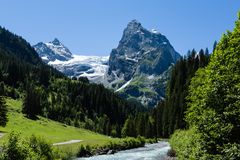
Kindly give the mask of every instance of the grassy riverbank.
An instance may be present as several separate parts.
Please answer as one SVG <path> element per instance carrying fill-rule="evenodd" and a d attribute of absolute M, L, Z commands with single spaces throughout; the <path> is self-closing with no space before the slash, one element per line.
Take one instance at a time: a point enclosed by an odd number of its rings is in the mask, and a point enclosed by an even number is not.
<path fill-rule="evenodd" d="M 54 121 L 41 117 L 37 120 L 32 120 L 25 117 L 21 112 L 22 104 L 22 100 L 15 100 L 7 98 L 6 103 L 8 107 L 8 117 L 9 121 L 6 127 L 0 127 L 0 133 L 3 133 L 3 135 L 0 139 L 0 147 L 8 140 L 8 135 L 12 132 L 20 133 L 21 138 L 27 139 L 33 135 L 44 138 L 49 144 L 52 144 L 61 142 L 65 142 L 73 140 L 81 140 L 80 142 L 76 143 L 55 146 L 53 147 L 60 152 L 75 156 L 75 155 L 82 156 L 89 156 L 99 154 L 105 154 L 109 152 L 113 153 L 117 151 L 122 150 L 144 146 L 145 142 L 153 142 L 154 140 L 146 140 L 142 137 L 136 138 L 127 138 L 123 139 L 117 138 L 113 138 L 106 136 L 84 129 L 74 127 L 70 126 Z"/>
<path fill-rule="evenodd" d="M 67 141 L 75 139 L 83 140 L 83 143 L 103 143 L 108 142 L 111 138 L 108 137 L 85 129 L 82 129 L 70 126 L 54 121 L 41 117 L 40 116 L 38 120 L 32 120 L 25 117 L 24 116 L 21 112 L 22 101 L 18 100 L 8 99 L 6 99 L 7 104 L 9 112 L 8 111 L 8 116 L 9 122 L 8 122 L 6 127 L 0 127 L 0 131 L 6 133 L 6 135 L 10 132 L 12 131 L 21 132 L 22 137 L 28 137 L 32 135 L 33 134 L 37 136 L 41 136 L 45 138 L 53 143 Z M 0 143 L 1 145 L 6 138 L 6 136 L 5 135 L 4 137 L 0 139 Z"/>
<path fill-rule="evenodd" d="M 22 138 L 27 138 L 34 134 L 39 137 L 42 137 L 51 143 L 64 142 L 72 140 L 83 140 L 78 143 L 59 146 L 55 147 L 63 150 L 67 150 L 72 152 L 76 152 L 80 145 L 88 145 L 92 146 L 96 144 L 100 145 L 104 145 L 112 141 L 114 142 L 119 140 L 113 138 L 92 132 L 88 130 L 74 127 L 70 126 L 54 121 L 41 117 L 37 120 L 32 120 L 25 117 L 21 112 L 22 105 L 22 101 L 20 100 L 6 99 L 6 103 L 8 107 L 8 117 L 9 121 L 6 127 L 0 127 L 0 132 L 4 134 L 4 136 L 0 138 L 0 146 L 7 140 L 9 133 L 13 131 L 20 133 Z"/>

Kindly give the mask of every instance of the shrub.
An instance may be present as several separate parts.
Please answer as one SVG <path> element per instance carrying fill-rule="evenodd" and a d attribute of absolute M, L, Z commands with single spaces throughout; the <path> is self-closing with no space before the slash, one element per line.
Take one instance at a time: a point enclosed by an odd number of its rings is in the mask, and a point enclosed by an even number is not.
<path fill-rule="evenodd" d="M 139 141 L 142 147 L 143 146 L 144 146 L 146 141 L 144 137 L 140 136 L 137 137 L 137 138 Z"/>
<path fill-rule="evenodd" d="M 45 141 L 41 138 L 36 138 L 38 137 L 33 136 L 27 141 L 21 138 L 19 133 L 17 133 L 11 132 L 9 136 L 8 142 L 5 144 L 4 144 L 0 158 L 0 159 L 7 160 L 20 160 L 33 159 L 50 160 L 54 159 L 54 155 L 52 146 Z"/>
<path fill-rule="evenodd" d="M 30 153 L 29 148 L 27 146 L 26 142 L 19 138 L 19 134 L 13 132 L 11 133 L 10 133 L 8 142 L 6 143 L 8 144 L 4 144 L 1 155 L 1 158 L 4 160 L 15 160 L 13 159 L 23 160 L 27 159 Z"/>
<path fill-rule="evenodd" d="M 169 151 L 168 149 L 167 156 L 172 157 L 176 157 L 176 151 L 172 149 L 170 149 Z"/>
<path fill-rule="evenodd" d="M 53 150 L 52 145 L 48 143 L 42 138 L 37 138 L 36 136 L 32 135 L 29 141 L 29 145 L 30 147 L 33 151 L 35 153 L 42 159 L 50 160 L 53 159 Z"/>
<path fill-rule="evenodd" d="M 77 155 L 77 157 L 82 157 L 91 156 L 92 155 L 91 152 L 91 148 L 88 144 L 86 147 L 82 145 L 79 147 L 79 149 Z"/>
<path fill-rule="evenodd" d="M 240 144 L 234 143 L 235 144 L 230 144 L 230 143 L 226 145 L 225 144 L 223 151 L 224 159 L 234 160 L 236 159 L 240 159 Z"/>
<path fill-rule="evenodd" d="M 196 134 L 194 129 L 192 129 L 190 130 L 183 131 L 179 130 L 175 131 L 173 135 L 171 136 L 170 140 L 170 144 L 173 150 L 175 150 L 177 154 L 179 160 L 190 159 L 195 159 L 201 155 L 205 154 L 201 152 L 201 139 L 197 133 Z M 183 149 L 184 147 L 184 151 Z"/>

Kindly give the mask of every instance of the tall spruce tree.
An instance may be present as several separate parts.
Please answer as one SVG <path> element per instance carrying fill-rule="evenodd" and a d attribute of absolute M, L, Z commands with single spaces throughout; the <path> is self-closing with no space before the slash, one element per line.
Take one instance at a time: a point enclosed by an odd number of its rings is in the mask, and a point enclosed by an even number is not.
<path fill-rule="evenodd" d="M 26 114 L 27 117 L 32 119 L 36 119 L 37 117 L 41 112 L 41 96 L 38 91 L 33 84 L 28 84 L 26 91 L 26 95 L 24 99 L 23 110 L 22 110 L 24 114 Z"/>
<path fill-rule="evenodd" d="M 2 127 L 6 126 L 7 120 L 8 122 L 7 115 L 7 107 L 5 103 L 4 99 L 1 95 L 0 97 L 0 126 L 4 126 Z"/>

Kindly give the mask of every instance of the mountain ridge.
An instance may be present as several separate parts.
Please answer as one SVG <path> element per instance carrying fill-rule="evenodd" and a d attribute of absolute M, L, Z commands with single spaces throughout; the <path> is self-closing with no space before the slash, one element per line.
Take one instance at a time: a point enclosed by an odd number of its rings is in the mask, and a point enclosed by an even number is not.
<path fill-rule="evenodd" d="M 49 61 L 44 61 L 70 77 L 87 77 L 91 82 L 98 83 L 102 83 L 106 88 L 112 89 L 124 98 L 136 100 L 147 106 L 153 107 L 162 99 L 165 97 L 165 89 L 171 67 L 181 57 L 179 53 L 175 51 L 175 50 L 167 38 L 155 29 L 149 30 L 145 29 L 138 20 L 132 20 L 127 25 L 123 32 L 122 38 L 120 40 L 117 48 L 112 49 L 109 57 L 91 56 L 83 56 L 75 55 L 71 53 L 70 56 L 64 59 L 57 57 L 58 53 L 50 54 L 44 54 L 44 51 L 50 50 L 54 52 L 58 51 L 50 48 L 59 48 L 53 45 L 60 45 L 60 44 L 66 48 L 60 41 L 56 39 L 49 45 L 45 42 L 47 49 L 39 49 L 38 44 L 41 44 L 41 42 L 34 46 L 35 49 L 44 60 L 44 55 L 48 56 Z M 50 58 L 52 54 L 54 58 Z"/>

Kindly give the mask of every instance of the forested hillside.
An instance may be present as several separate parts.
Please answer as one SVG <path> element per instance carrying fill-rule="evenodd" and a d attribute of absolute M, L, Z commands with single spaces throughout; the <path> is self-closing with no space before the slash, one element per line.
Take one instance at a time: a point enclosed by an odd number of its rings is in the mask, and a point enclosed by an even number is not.
<path fill-rule="evenodd" d="M 179 60 L 172 69 L 170 79 L 167 85 L 167 93 L 165 100 L 158 103 L 158 105 L 152 112 L 155 118 L 157 129 L 156 127 L 157 136 L 164 137 L 168 137 L 177 129 L 182 129 L 186 127 L 186 124 L 184 119 L 184 115 L 187 107 L 187 103 L 186 98 L 188 94 L 188 89 L 191 79 L 195 74 L 198 69 L 205 67 L 208 63 L 210 55 L 207 48 L 205 51 L 201 49 L 198 53 L 194 50 L 188 52 L 187 56 L 184 57 Z"/>
<path fill-rule="evenodd" d="M 136 109 L 136 105 L 125 101 L 117 96 L 112 91 L 105 89 L 102 85 L 90 84 L 87 79 L 83 78 L 73 80 L 66 77 L 51 67 L 44 64 L 30 45 L 25 40 L 18 36 L 13 34 L 4 28 L 0 28 L 0 92 L 1 96 L 5 96 L 23 99 L 24 102 L 22 112 L 25 113 L 28 118 L 35 119 L 39 115 L 71 125 L 82 127 L 113 136 L 121 136 L 121 129 L 127 116 L 134 113 Z M 0 113 L 4 113 L 4 106 Z"/>
<path fill-rule="evenodd" d="M 147 112 L 141 113 L 136 113 L 135 116 L 130 116 L 125 122 L 124 127 L 122 131 L 122 136 L 131 136 L 135 137 L 139 135 L 147 137 L 169 137 L 176 129 L 180 129 L 186 128 L 186 123 L 184 119 L 184 115 L 187 107 L 187 103 L 186 99 L 188 92 L 188 88 L 190 84 L 191 79 L 195 74 L 198 69 L 205 67 L 208 63 L 210 55 L 207 48 L 205 51 L 201 49 L 198 53 L 195 50 L 189 51 L 188 55 L 180 59 L 172 68 L 170 74 L 170 79 L 167 85 L 167 92 L 166 99 L 160 101 L 157 107 L 152 109 Z"/>
<path fill-rule="evenodd" d="M 199 69 L 196 74 L 192 79 L 189 89 L 189 93 L 187 97 L 188 105 L 185 118 L 189 129 L 185 131 L 176 131 L 173 135 L 170 141 L 173 149 L 175 150 L 179 159 L 230 159 L 235 160 L 240 159 L 240 106 L 239 108 L 240 100 L 239 94 L 240 88 L 240 62 L 239 64 L 240 55 L 239 51 L 240 47 L 240 12 L 238 18 L 236 25 L 232 32 L 229 31 L 223 35 L 210 59 L 210 62 L 205 69 Z"/>

